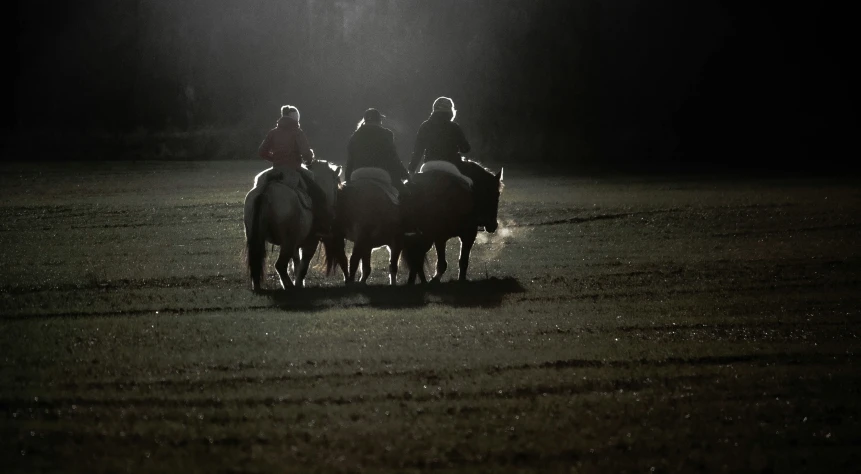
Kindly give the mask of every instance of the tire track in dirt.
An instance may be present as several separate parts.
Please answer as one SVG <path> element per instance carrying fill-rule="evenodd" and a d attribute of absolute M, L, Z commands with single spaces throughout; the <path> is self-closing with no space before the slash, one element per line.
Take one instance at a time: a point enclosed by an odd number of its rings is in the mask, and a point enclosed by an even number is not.
<path fill-rule="evenodd" d="M 582 369 L 612 369 L 637 370 L 670 367 L 699 367 L 714 366 L 719 367 L 741 365 L 752 367 L 768 367 L 810 365 L 839 366 L 856 362 L 859 357 L 851 354 L 782 354 L 739 354 L 727 356 L 673 357 L 658 359 L 605 360 L 599 359 L 570 359 L 503 366 L 490 366 L 439 371 L 431 369 L 364 371 L 316 373 L 258 376 L 238 376 L 215 378 L 204 380 L 175 380 L 167 379 L 147 381 L 121 380 L 106 382 L 69 383 L 58 384 L 57 388 L 68 390 L 127 390 L 163 388 L 184 393 L 211 391 L 229 386 L 244 386 L 290 382 L 294 390 L 308 384 L 307 388 L 321 381 L 340 381 L 346 385 L 357 379 L 394 379 L 401 378 L 420 381 L 429 384 L 436 384 L 442 379 L 455 377 L 467 380 L 478 375 L 497 375 L 520 371 Z"/>
<path fill-rule="evenodd" d="M 216 408 L 298 406 L 307 405 L 336 406 L 392 402 L 427 403 L 443 401 L 472 401 L 533 399 L 544 396 L 567 396 L 599 393 L 630 392 L 658 389 L 668 393 L 687 390 L 693 386 L 700 386 L 715 378 L 714 374 L 699 373 L 694 375 L 651 376 L 646 378 L 624 376 L 619 378 L 599 379 L 593 378 L 557 383 L 544 382 L 529 386 L 510 387 L 503 389 L 460 390 L 456 388 L 417 393 L 409 390 L 372 395 L 340 396 L 272 396 L 231 398 L 222 391 L 220 396 L 188 397 L 188 393 L 215 388 L 225 389 L 225 385 L 241 388 L 263 384 L 291 381 L 282 379 L 257 381 L 227 380 L 220 384 L 208 385 L 182 382 L 175 385 L 163 386 L 180 397 L 170 398 L 164 393 L 151 396 L 135 396 L 126 391 L 114 395 L 118 398 L 98 398 L 82 396 L 60 396 L 35 400 L 11 397 L 0 399 L 0 408 L 8 412 L 49 409 L 64 406 L 119 408 L 127 409 L 140 407 L 173 409 L 193 407 Z M 662 360 L 616 361 L 602 361 L 573 359 L 511 367 L 515 370 L 556 369 L 586 369 L 597 368 L 630 370 L 672 367 L 755 367 L 808 366 L 844 367 L 857 361 L 856 357 L 839 354 L 824 354 L 789 356 L 772 354 L 768 355 L 741 355 L 721 357 L 671 358 Z M 842 375 L 832 373 L 831 377 L 846 377 L 857 381 L 857 374 L 847 373 Z M 333 378 L 325 376 L 313 381 L 329 382 Z M 314 387 L 294 387 L 290 390 L 295 391 Z M 861 394 L 858 388 L 847 391 Z"/>
<path fill-rule="evenodd" d="M 71 283 L 36 285 L 0 285 L 0 292 L 12 295 L 18 295 L 51 291 L 59 292 L 82 291 L 90 290 L 103 291 L 131 290 L 153 288 L 217 288 L 225 284 L 229 284 L 233 287 L 243 287 L 246 283 L 244 278 L 233 275 L 210 275 L 206 276 L 194 276 L 172 277 L 140 279 L 124 279 L 78 283 Z"/>
<path fill-rule="evenodd" d="M 544 294 L 517 297 L 514 301 L 520 302 L 573 301 L 623 298 L 628 299 L 635 298 L 639 299 L 648 298 L 667 298 L 679 295 L 717 294 L 731 293 L 738 294 L 744 293 L 761 294 L 764 290 L 770 292 L 781 290 L 791 291 L 796 290 L 811 290 L 815 293 L 821 293 L 823 285 L 819 283 L 788 283 L 784 284 L 751 285 L 741 286 L 734 285 L 716 288 L 680 289 L 665 288 L 659 291 L 650 290 L 630 291 L 609 291 L 601 293 L 565 294 L 555 294 L 551 296 Z M 828 289 L 835 292 L 844 290 L 853 291 L 861 286 L 861 280 L 829 283 Z"/>
<path fill-rule="evenodd" d="M 786 228 L 762 230 L 753 230 L 722 233 L 712 233 L 711 236 L 720 238 L 725 237 L 741 237 L 774 234 L 780 234 L 784 235 L 792 233 L 814 232 L 823 231 L 846 230 L 854 230 L 861 229 L 861 223 L 853 223 L 849 224 L 841 224 L 817 226 Z"/>
<path fill-rule="evenodd" d="M 507 227 L 525 227 L 548 226 L 570 224 L 577 224 L 596 221 L 620 219 L 659 214 L 670 214 L 688 212 L 716 211 L 731 212 L 740 210 L 761 209 L 765 210 L 772 209 L 777 209 L 797 206 L 797 204 L 789 203 L 783 204 L 773 204 L 763 205 L 757 204 L 737 206 L 711 206 L 695 207 L 691 206 L 687 207 L 662 209 L 647 211 L 627 212 L 611 214 L 600 214 L 588 216 L 576 216 L 560 219 L 556 219 L 544 221 L 521 223 L 512 223 L 507 225 Z"/>
<path fill-rule="evenodd" d="M 698 374 L 663 377 L 659 379 L 629 378 L 602 380 L 592 379 L 563 383 L 545 384 L 498 389 L 463 391 L 455 389 L 422 393 L 407 391 L 374 395 L 342 396 L 284 396 L 242 397 L 230 398 L 222 392 L 222 396 L 167 398 L 164 393 L 153 396 L 134 396 L 126 392 L 115 395 L 119 398 L 102 398 L 67 396 L 44 398 L 38 400 L 9 398 L 0 400 L 0 408 L 9 412 L 25 409 L 50 409 L 58 406 L 101 407 L 128 408 L 133 407 L 164 408 L 168 409 L 189 407 L 222 408 L 263 406 L 332 405 L 336 406 L 393 402 L 425 403 L 440 401 L 471 401 L 531 399 L 543 396 L 576 395 L 617 392 L 621 390 L 629 392 L 659 387 L 663 390 L 672 390 L 686 387 L 709 380 L 714 375 Z M 180 396 L 189 394 L 188 390 L 184 389 L 175 393 Z M 556 368 L 571 368 L 567 365 Z"/>

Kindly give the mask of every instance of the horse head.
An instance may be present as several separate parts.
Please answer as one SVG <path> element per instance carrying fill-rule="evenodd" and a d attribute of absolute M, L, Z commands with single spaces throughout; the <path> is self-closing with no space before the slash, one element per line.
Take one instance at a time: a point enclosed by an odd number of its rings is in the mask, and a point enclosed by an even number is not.
<path fill-rule="evenodd" d="M 314 175 L 314 179 L 325 192 L 328 201 L 334 204 L 337 193 L 341 183 L 341 166 L 336 165 L 323 160 L 316 160 L 307 167 Z"/>
<path fill-rule="evenodd" d="M 491 233 L 495 232 L 498 227 L 497 217 L 499 200 L 503 186 L 503 173 L 502 168 L 498 173 L 494 173 L 473 161 L 465 160 L 461 168 L 462 172 L 473 180 L 473 186 L 476 203 L 475 201 L 476 218 L 478 226 L 483 227 L 487 231 Z"/>

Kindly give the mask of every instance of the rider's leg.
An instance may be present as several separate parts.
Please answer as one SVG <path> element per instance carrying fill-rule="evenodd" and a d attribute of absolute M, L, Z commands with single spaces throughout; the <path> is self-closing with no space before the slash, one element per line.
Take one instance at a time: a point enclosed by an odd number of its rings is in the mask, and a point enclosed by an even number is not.
<path fill-rule="evenodd" d="M 300 168 L 299 173 L 305 184 L 312 202 L 313 214 L 313 232 L 319 235 L 330 235 L 332 224 L 334 218 L 332 211 L 328 205 L 324 190 L 314 181 L 312 173 L 304 168 Z"/>

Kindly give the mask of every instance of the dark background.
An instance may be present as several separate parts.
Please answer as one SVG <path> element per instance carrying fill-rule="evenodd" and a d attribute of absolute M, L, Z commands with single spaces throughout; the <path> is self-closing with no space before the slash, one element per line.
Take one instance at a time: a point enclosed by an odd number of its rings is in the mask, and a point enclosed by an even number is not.
<path fill-rule="evenodd" d="M 148 0 L 53 2 L 36 0 L 3 6 L 7 52 L 1 135 L 4 160 L 61 159 L 250 159 L 284 103 L 299 106 L 303 125 L 319 158 L 343 162 L 347 140 L 365 108 L 375 106 L 388 116 L 386 125 L 395 131 L 402 158 L 406 162 L 416 130 L 438 95 L 453 97 L 458 111 L 457 119 L 475 148 L 470 156 L 490 162 L 522 162 L 565 165 L 578 169 L 621 171 L 768 171 L 834 172 L 855 168 L 857 75 L 849 69 L 856 60 L 849 7 L 792 2 L 649 0 L 636 1 L 564 0 L 335 0 L 257 1 L 189 0 L 178 2 Z"/>

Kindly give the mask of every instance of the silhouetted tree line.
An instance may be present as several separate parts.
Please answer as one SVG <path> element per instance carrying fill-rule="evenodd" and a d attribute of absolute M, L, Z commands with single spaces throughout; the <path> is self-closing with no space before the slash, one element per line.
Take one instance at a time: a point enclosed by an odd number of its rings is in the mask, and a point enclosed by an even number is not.
<path fill-rule="evenodd" d="M 290 102 L 302 110 L 302 124 L 319 156 L 342 162 L 347 139 L 364 109 L 373 105 L 388 115 L 387 126 L 395 130 L 402 159 L 406 159 L 416 131 L 437 95 L 454 97 L 459 117 L 478 158 L 591 165 L 624 164 L 630 168 L 704 160 L 729 160 L 727 153 L 745 154 L 745 141 L 757 142 L 756 153 L 792 148 L 780 140 L 787 131 L 797 130 L 791 98 L 805 96 L 805 82 L 792 61 L 785 24 L 754 3 L 728 7 L 718 2 L 555 0 L 307 0 L 283 1 L 187 0 L 176 2 L 155 0 L 95 1 L 80 3 L 27 2 L 16 9 L 18 58 L 13 113 L 5 120 L 6 137 L 65 134 L 67 143 L 79 143 L 82 158 L 95 135 L 112 144 L 100 159 L 119 157 L 247 158 L 277 116 L 279 106 Z M 146 148 L 148 153 L 126 153 Z"/>

